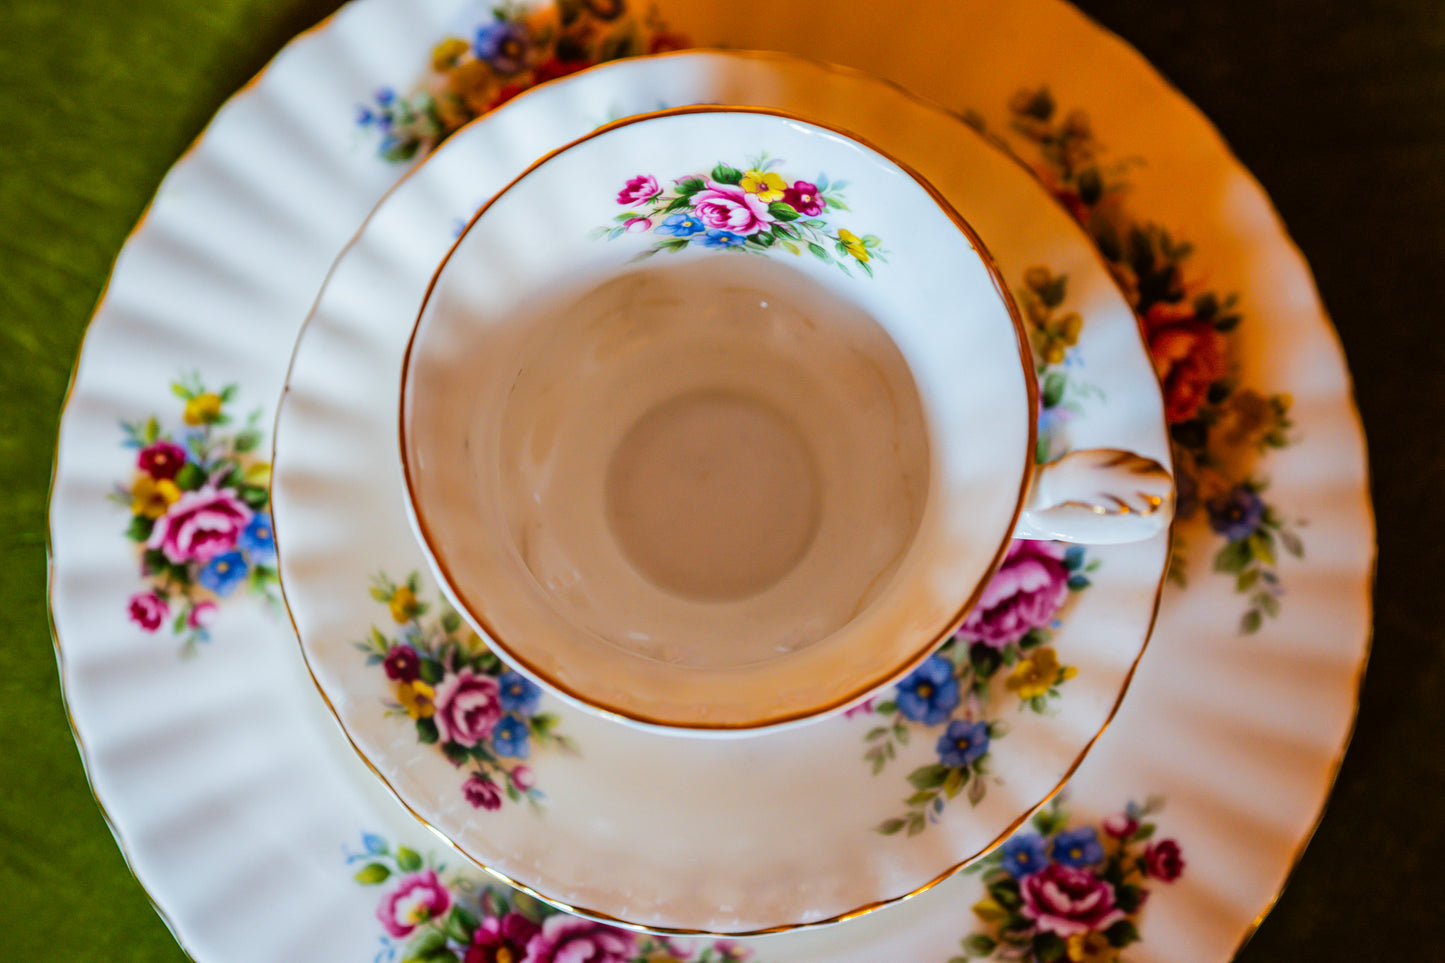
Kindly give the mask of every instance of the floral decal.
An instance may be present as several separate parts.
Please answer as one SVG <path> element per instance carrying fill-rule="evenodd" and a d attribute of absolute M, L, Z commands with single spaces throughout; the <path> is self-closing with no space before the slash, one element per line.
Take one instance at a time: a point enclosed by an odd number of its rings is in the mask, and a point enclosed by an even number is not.
<path fill-rule="evenodd" d="M 425 618 L 432 608 L 418 598 L 419 576 L 414 572 L 400 585 L 379 574 L 374 581 L 371 596 L 388 607 L 393 627 L 388 633 L 374 627 L 366 640 L 355 643 L 371 665 L 380 666 L 391 684 L 392 698 L 384 704 L 389 715 L 406 716 L 414 721 L 418 742 L 437 747 L 454 766 L 468 769 L 460 790 L 464 798 L 476 809 L 495 811 L 507 800 L 540 806 L 543 795 L 527 762 L 535 747 L 572 753 L 576 750 L 568 736 L 555 732 L 558 716 L 540 710 L 541 688 L 503 663 L 444 601 L 436 618 Z"/>
<path fill-rule="evenodd" d="M 1223 544 L 1214 554 L 1213 569 L 1235 578 L 1237 591 L 1249 599 L 1239 626 L 1244 634 L 1258 630 L 1265 618 L 1278 615 L 1283 588 L 1275 570 L 1280 551 L 1302 557 L 1304 544 L 1280 511 L 1265 500 L 1269 480 L 1253 472 L 1260 454 L 1289 445 L 1291 399 L 1287 394 L 1264 395 L 1241 383 L 1230 334 L 1242 321 L 1235 296 L 1216 293 L 1188 271 L 1192 248 L 1158 225 L 1133 219 L 1125 209 L 1127 164 L 1106 165 L 1086 113 L 1076 110 L 1061 118 L 1048 88 L 1021 91 L 1009 102 L 1013 131 L 1032 145 L 1037 173 L 1093 238 L 1142 321 L 1148 348 L 1163 388 L 1178 489 L 1176 514 L 1181 520 L 1202 516 Z M 1169 573 L 1178 583 L 1183 581 L 1182 544 L 1177 545 Z"/>
<path fill-rule="evenodd" d="M 275 546 L 269 513 L 269 464 L 254 455 L 262 440 L 259 408 L 237 430 L 227 408 L 239 390 L 235 384 L 213 393 L 194 375 L 170 385 L 182 404 L 180 429 L 167 428 L 154 415 L 142 422 L 122 422 L 123 446 L 135 453 L 129 484 L 118 483 L 111 499 L 128 508 L 132 516 L 126 534 L 136 547 L 145 589 L 131 596 L 127 606 L 130 620 L 150 634 L 165 629 L 182 641 L 186 653 L 210 638 L 209 628 L 225 600 L 242 590 L 276 604 Z"/>
<path fill-rule="evenodd" d="M 378 154 L 387 161 L 404 162 L 425 154 L 460 127 L 537 84 L 570 74 L 600 62 L 686 47 L 686 39 L 668 30 L 652 11 L 642 17 L 632 12 L 626 0 L 560 0 L 532 6 L 510 3 L 496 7 L 489 18 L 468 33 L 446 37 L 433 48 L 428 72 L 407 94 L 388 86 L 377 91 L 371 102 L 358 108 L 359 127 L 378 136 Z"/>
<path fill-rule="evenodd" d="M 906 812 L 874 827 L 883 834 L 917 835 L 942 812 L 947 801 L 964 792 L 974 806 L 985 797 L 992 743 L 1008 734 L 1007 724 L 991 714 L 1000 684 L 1017 710 L 1047 713 L 1061 686 L 1077 672 L 1063 663 L 1049 642 L 1070 596 L 1091 584 L 1087 576 L 1097 563 L 1086 563 L 1083 547 L 1022 539 L 1012 542 L 1001 567 L 955 634 L 896 687 L 891 699 L 867 704 L 859 711 L 878 717 L 878 723 L 865 735 L 865 758 L 877 776 L 916 735 L 933 740 L 935 760 L 915 768 L 906 777 L 914 792 L 905 799 Z"/>
<path fill-rule="evenodd" d="M 963 792 L 974 806 L 986 796 L 991 746 L 1009 731 L 994 705 L 1000 686 L 1015 709 L 1046 714 L 1076 669 L 1063 663 L 1050 643 L 1071 596 L 1091 585 L 1088 575 L 1098 567 L 1081 546 L 1021 539 L 1012 541 L 1001 566 L 957 631 L 941 648 L 895 688 L 893 697 L 852 710 L 881 717 L 865 737 L 865 759 L 878 776 L 916 734 L 934 740 L 935 760 L 917 767 L 906 776 L 914 791 L 905 799 L 905 814 L 885 820 L 875 828 L 882 833 L 916 835 L 940 815 L 947 802 Z M 1064 309 L 1068 277 L 1037 266 L 1026 271 L 1017 296 L 1024 311 L 1041 386 L 1037 458 L 1040 463 L 1059 457 L 1067 449 L 1065 426 L 1086 399 L 1103 393 L 1077 376 L 1082 364 L 1074 349 L 1083 323 L 1078 313 Z"/>
<path fill-rule="evenodd" d="M 750 950 L 736 941 L 674 938 L 642 934 L 568 914 L 521 893 L 448 870 L 447 866 L 404 846 L 393 846 L 383 836 L 363 834 L 361 851 L 346 853 L 348 864 L 362 864 L 352 877 L 360 885 L 382 889 L 375 913 L 385 933 L 377 960 L 425 961 L 429 963 L 746 963 L 754 958 Z"/>
<path fill-rule="evenodd" d="M 1178 842 L 1171 839 L 1155 840 L 1156 825 L 1146 818 L 1161 807 L 1156 799 L 1141 806 L 1133 803 L 1100 824 L 1072 826 L 1057 800 L 1034 817 L 1031 829 L 1017 834 L 966 871 L 981 872 L 988 894 L 972 908 L 982 927 L 962 942 L 963 955 L 948 961 L 958 963 L 974 958 L 1044 963 L 1118 963 L 1122 949 L 1140 940 L 1137 921 L 1153 883 L 1174 883 L 1186 868 Z"/>
<path fill-rule="evenodd" d="M 821 172 L 810 181 L 786 178 L 773 169 L 780 161 L 763 154 L 741 169 L 721 162 L 706 173 L 693 173 L 671 180 L 666 188 L 652 174 L 639 174 L 624 182 L 615 201 L 627 209 L 615 216 L 613 226 L 596 229 L 593 236 L 612 240 L 629 233 L 650 234 L 660 239 L 633 259 L 642 260 L 663 251 L 676 252 L 692 246 L 763 253 L 780 249 L 800 257 L 804 251 L 851 274 L 849 264 L 872 277 L 874 262 L 887 262 L 880 238 L 870 234 L 858 236 L 829 222 L 833 211 L 848 211 L 843 192 L 848 182 L 831 180 Z"/>
<path fill-rule="evenodd" d="M 1016 291 L 1035 358 L 1037 379 L 1040 389 L 1036 460 L 1040 464 L 1055 460 L 1068 452 L 1067 423 L 1076 415 L 1082 413 L 1085 400 L 1104 398 L 1103 390 L 1077 376 L 1083 364 L 1075 347 L 1082 329 L 1082 318 L 1076 311 L 1064 309 L 1068 279 L 1066 275 L 1056 275 L 1046 267 L 1036 266 L 1025 271 L 1023 286 Z"/>

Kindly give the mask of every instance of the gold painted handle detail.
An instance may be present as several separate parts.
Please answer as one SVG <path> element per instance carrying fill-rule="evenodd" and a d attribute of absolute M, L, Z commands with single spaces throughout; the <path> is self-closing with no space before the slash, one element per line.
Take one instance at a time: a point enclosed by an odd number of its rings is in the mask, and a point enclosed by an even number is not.
<path fill-rule="evenodd" d="M 1154 536 L 1169 526 L 1174 510 L 1174 486 L 1172 474 L 1159 462 L 1132 452 L 1115 449 L 1084 449 L 1069 453 L 1036 469 L 1031 490 L 1015 531 L 1015 537 L 1097 544 L 1112 544 L 1142 540 Z"/>

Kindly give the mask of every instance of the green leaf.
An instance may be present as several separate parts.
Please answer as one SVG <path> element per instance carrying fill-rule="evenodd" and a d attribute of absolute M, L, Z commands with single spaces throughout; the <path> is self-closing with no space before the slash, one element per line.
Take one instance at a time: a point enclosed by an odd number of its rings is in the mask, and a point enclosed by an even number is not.
<path fill-rule="evenodd" d="M 1065 941 L 1055 933 L 1044 931 L 1035 934 L 1032 941 L 1035 958 L 1042 963 L 1054 963 L 1065 959 L 1067 947 Z"/>
<path fill-rule="evenodd" d="M 1048 308 L 1056 308 L 1062 304 L 1066 295 L 1067 275 L 1060 275 L 1051 278 L 1049 282 L 1041 288 L 1039 292 L 1041 300 Z"/>
<path fill-rule="evenodd" d="M 765 249 L 771 247 L 777 241 L 772 233 L 766 232 L 758 232 L 748 237 L 748 243 L 760 248 Z"/>
<path fill-rule="evenodd" d="M 237 491 L 239 498 L 250 507 L 255 510 L 265 509 L 269 501 L 269 493 L 266 488 L 252 485 L 243 485 Z"/>
<path fill-rule="evenodd" d="M 1054 371 L 1048 374 L 1044 381 L 1042 393 L 1042 403 L 1045 408 L 1052 408 L 1056 406 L 1062 401 L 1067 385 L 1067 379 L 1062 373 Z"/>
<path fill-rule="evenodd" d="M 403 846 L 398 848 L 396 855 L 398 865 L 401 870 L 407 872 L 414 872 L 422 868 L 423 862 L 422 857 L 414 850 Z"/>
<path fill-rule="evenodd" d="M 942 786 L 948 775 L 949 767 L 939 763 L 919 767 L 909 774 L 907 778 L 910 784 L 916 789 L 932 789 Z"/>
<path fill-rule="evenodd" d="M 1280 540 L 1287 552 L 1297 558 L 1302 558 L 1304 553 L 1304 548 L 1303 543 L 1299 536 L 1292 531 L 1281 529 L 1279 533 Z"/>
<path fill-rule="evenodd" d="M 374 862 L 368 864 L 354 875 L 355 881 L 363 885 L 376 885 L 385 881 L 392 875 L 388 867 L 381 863 Z"/>
<path fill-rule="evenodd" d="M 451 634 L 457 631 L 461 626 L 462 621 L 460 616 L 456 611 L 448 609 L 440 617 L 440 625 L 445 633 Z"/>
<path fill-rule="evenodd" d="M 1234 574 L 1243 571 L 1252 559 L 1248 540 L 1243 539 L 1228 543 L 1216 554 L 1213 565 L 1215 571 Z"/>
<path fill-rule="evenodd" d="M 827 262 L 832 260 L 827 251 L 819 244 L 812 242 L 808 242 L 807 246 L 810 252 L 822 261 Z"/>
<path fill-rule="evenodd" d="M 905 804 L 910 807 L 918 807 L 926 804 L 932 801 L 937 795 L 936 790 L 921 790 L 912 794 L 905 800 Z"/>
<path fill-rule="evenodd" d="M 801 254 L 801 249 L 795 244 L 788 240 L 781 240 L 780 243 L 782 247 L 794 255 L 799 257 Z"/>
<path fill-rule="evenodd" d="M 1142 889 L 1137 886 L 1124 884 L 1115 886 L 1116 905 L 1126 913 L 1132 913 L 1136 911 L 1142 902 Z"/>
<path fill-rule="evenodd" d="M 199 466 L 192 462 L 187 462 L 179 471 L 173 479 L 178 488 L 184 491 L 195 491 L 202 487 L 205 482 L 206 476 Z"/>
<path fill-rule="evenodd" d="M 155 417 L 151 416 L 147 420 L 140 440 L 147 445 L 153 443 L 159 436 L 159 423 Z"/>
<path fill-rule="evenodd" d="M 437 742 L 439 738 L 439 731 L 435 720 L 430 717 L 416 719 L 417 738 L 420 743 L 429 745 Z"/>
<path fill-rule="evenodd" d="M 237 434 L 233 442 L 233 448 L 235 452 L 240 453 L 248 452 L 254 449 L 260 444 L 262 436 L 258 430 L 248 429 Z"/>
<path fill-rule="evenodd" d="M 433 659 L 421 659 L 418 669 L 420 680 L 430 685 L 437 685 L 444 677 L 445 671 L 441 663 Z"/>
<path fill-rule="evenodd" d="M 714 181 L 719 183 L 731 185 L 736 185 L 740 183 L 743 177 L 743 173 L 735 168 L 729 167 L 723 164 L 718 164 L 711 173 L 711 176 Z"/>
<path fill-rule="evenodd" d="M 689 243 L 688 239 L 682 238 L 675 238 L 660 242 L 657 248 L 670 251 L 679 251 L 687 247 Z"/>
<path fill-rule="evenodd" d="M 874 277 L 874 271 L 871 265 L 860 260 L 858 266 L 870 277 Z"/>
<path fill-rule="evenodd" d="M 867 249 L 874 249 L 881 246 L 881 239 L 875 235 L 868 234 L 861 237 L 860 240 Z"/>
<path fill-rule="evenodd" d="M 962 946 L 970 955 L 986 957 L 992 953 L 998 945 L 996 940 L 985 934 L 975 934 L 962 942 Z"/>
<path fill-rule="evenodd" d="M 885 835 L 894 835 L 904 828 L 905 820 L 901 818 L 890 818 L 879 824 L 875 829 L 879 833 Z"/>
<path fill-rule="evenodd" d="M 983 799 L 986 793 L 986 785 L 982 779 L 978 778 L 974 778 L 968 785 L 967 798 L 971 805 L 977 806 L 979 802 Z"/>
<path fill-rule="evenodd" d="M 1022 906 L 1023 900 L 1017 882 L 1010 877 L 989 884 L 988 889 L 989 895 L 1002 907 L 1006 910 L 1015 910 Z"/>
<path fill-rule="evenodd" d="M 683 197 L 689 197 L 704 188 L 705 182 L 702 178 L 690 177 L 684 179 L 677 183 L 675 189 L 678 194 Z"/>
<path fill-rule="evenodd" d="M 1266 530 L 1260 529 L 1252 533 L 1248 538 L 1250 548 L 1254 555 L 1268 565 L 1274 565 L 1276 561 L 1274 550 L 1274 537 Z"/>
<path fill-rule="evenodd" d="M 1260 570 L 1255 568 L 1250 568 L 1240 573 L 1236 581 L 1236 591 L 1242 593 L 1248 591 L 1257 581 L 1260 574 Z"/>
<path fill-rule="evenodd" d="M 908 821 L 907 836 L 911 837 L 920 834 L 926 827 L 924 816 L 920 813 L 914 813 L 909 816 Z"/>
<path fill-rule="evenodd" d="M 454 741 L 450 740 L 442 744 L 442 750 L 447 759 L 455 766 L 460 767 L 470 760 L 471 754 L 468 748 Z"/>
<path fill-rule="evenodd" d="M 477 919 L 459 906 L 454 905 L 446 918 L 443 928 L 446 936 L 455 941 L 465 945 L 470 943 L 478 925 Z"/>
<path fill-rule="evenodd" d="M 1272 617 L 1278 617 L 1280 610 L 1280 604 L 1278 599 L 1273 595 L 1267 592 L 1261 592 L 1256 595 L 1254 600 L 1263 613 Z"/>
<path fill-rule="evenodd" d="M 1132 922 L 1126 919 L 1118 921 L 1103 932 L 1112 947 L 1121 948 L 1138 941 L 1140 936 L 1136 927 Z"/>
<path fill-rule="evenodd" d="M 768 206 L 768 211 L 776 220 L 783 221 L 791 221 L 799 219 L 801 216 L 792 206 L 780 201 L 773 201 Z"/>
<path fill-rule="evenodd" d="M 173 382 L 170 386 L 172 393 L 176 396 L 184 400 L 191 400 L 194 396 L 193 392 L 185 385 L 180 382 Z"/>
<path fill-rule="evenodd" d="M 154 527 L 154 520 L 141 515 L 134 515 L 126 531 L 127 537 L 134 541 L 143 542 L 148 539 Z"/>
<path fill-rule="evenodd" d="M 447 938 L 445 933 L 438 929 L 428 929 L 412 941 L 409 948 L 410 955 L 409 959 L 427 961 L 438 959 L 438 954 L 444 953 L 451 955 L 446 946 Z"/>
<path fill-rule="evenodd" d="M 968 778 L 968 770 L 960 767 L 950 768 L 943 782 L 942 789 L 945 796 L 950 799 L 954 798 L 962 789 Z"/>
<path fill-rule="evenodd" d="M 1252 634 L 1258 631 L 1262 624 L 1262 615 L 1257 609 L 1251 609 L 1242 616 L 1239 629 L 1240 633 L 1245 635 Z"/>

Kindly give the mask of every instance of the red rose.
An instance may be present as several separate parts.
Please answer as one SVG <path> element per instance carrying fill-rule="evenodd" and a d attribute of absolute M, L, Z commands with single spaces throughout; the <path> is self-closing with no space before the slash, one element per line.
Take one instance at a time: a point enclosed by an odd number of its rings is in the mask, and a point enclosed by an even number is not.
<path fill-rule="evenodd" d="M 496 680 L 490 676 L 477 673 L 469 668 L 464 668 L 447 677 L 436 687 L 434 695 L 435 718 L 443 739 L 467 747 L 472 747 L 489 737 L 494 726 L 504 714 L 500 699 L 500 689 Z"/>
<path fill-rule="evenodd" d="M 463 963 L 519 963 L 525 958 L 527 943 L 541 930 L 539 925 L 517 912 L 511 912 L 501 917 L 487 917 L 481 921 L 464 956 Z"/>
<path fill-rule="evenodd" d="M 169 615 L 169 606 L 165 599 L 154 593 L 149 592 L 133 595 L 129 602 L 129 613 L 131 620 L 148 632 L 155 632 Z"/>
<path fill-rule="evenodd" d="M 1034 921 L 1039 930 L 1052 932 L 1063 938 L 1092 931 L 1102 931 L 1125 917 L 1125 913 L 1117 907 L 1113 887 L 1089 870 L 1050 863 L 1045 869 L 1023 878 L 1020 885 L 1023 900 L 1022 913 Z"/>
<path fill-rule="evenodd" d="M 1210 386 L 1227 373 L 1225 338 L 1206 321 L 1191 320 L 1161 326 L 1150 331 L 1148 346 L 1163 389 L 1167 422 L 1176 423 L 1193 418 L 1206 399 Z"/>
<path fill-rule="evenodd" d="M 1185 865 L 1180 848 L 1174 840 L 1167 839 L 1151 843 L 1146 849 L 1144 859 L 1146 875 L 1164 882 L 1173 882 L 1181 876 Z"/>
<path fill-rule="evenodd" d="M 474 774 L 462 785 L 462 793 L 469 803 L 475 808 L 491 811 L 497 811 L 502 806 L 502 792 L 500 788 L 494 781 L 479 774 Z"/>
<path fill-rule="evenodd" d="M 170 441 L 161 440 L 153 443 L 140 450 L 137 460 L 137 468 L 153 478 L 159 480 L 168 480 L 173 479 L 186 462 L 186 453 L 182 447 Z"/>

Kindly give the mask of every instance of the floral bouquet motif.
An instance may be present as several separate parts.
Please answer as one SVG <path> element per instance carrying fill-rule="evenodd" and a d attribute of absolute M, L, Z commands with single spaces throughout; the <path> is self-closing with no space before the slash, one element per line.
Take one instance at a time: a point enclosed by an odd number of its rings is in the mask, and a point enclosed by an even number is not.
<path fill-rule="evenodd" d="M 692 245 L 766 253 L 782 250 L 800 257 L 804 250 L 851 275 L 850 264 L 872 277 L 874 261 L 887 262 L 880 238 L 867 233 L 861 237 L 830 223 L 832 211 L 848 211 L 843 192 L 847 181 L 832 182 L 821 173 L 813 181 L 789 180 L 771 169 L 780 162 L 763 154 L 741 170 L 721 162 L 706 174 L 696 173 L 674 179 L 665 189 L 652 174 L 641 174 L 629 179 L 616 196 L 617 203 L 628 209 L 615 216 L 613 226 L 597 229 L 595 236 L 611 240 L 628 233 L 649 233 L 663 238 L 633 259 L 642 260 L 663 251 L 678 252 Z"/>
<path fill-rule="evenodd" d="M 686 47 L 686 39 L 669 31 L 652 10 L 644 16 L 633 13 L 627 0 L 558 0 L 540 4 L 503 3 L 494 9 L 491 17 L 466 36 L 447 36 L 433 48 L 428 73 L 410 92 L 402 94 L 389 87 L 377 91 L 372 102 L 358 109 L 358 126 L 379 135 L 378 154 L 387 161 L 404 162 L 425 154 L 463 125 L 536 85 L 606 61 Z"/>
<path fill-rule="evenodd" d="M 1059 687 L 1077 673 L 1073 667 L 1063 665 L 1048 641 L 1070 594 L 1089 587 L 1084 548 L 1043 541 L 1014 540 L 1003 563 L 976 606 L 950 640 L 895 688 L 894 697 L 862 710 L 882 718 L 867 734 L 865 757 L 876 776 L 920 728 L 934 737 L 937 760 L 914 769 L 906 778 L 915 791 L 905 800 L 906 814 L 888 819 L 875 827 L 880 833 L 916 835 L 941 813 L 947 801 L 966 790 L 969 801 L 975 805 L 985 797 L 990 747 L 1009 730 L 1003 721 L 984 717 L 1000 675 L 1005 689 L 1018 697 L 1018 707 L 1040 713 L 1048 711 L 1049 700 L 1059 696 Z"/>
<path fill-rule="evenodd" d="M 1121 950 L 1140 939 L 1136 921 L 1153 883 L 1172 883 L 1181 876 L 1185 866 L 1179 845 L 1173 839 L 1153 840 L 1157 826 L 1146 818 L 1161 806 L 1153 800 L 1142 806 L 1132 803 L 1097 827 L 1088 824 L 1069 828 L 1068 818 L 1057 802 L 1034 816 L 1032 830 L 1018 833 L 967 872 L 982 872 L 988 894 L 972 908 L 984 927 L 962 941 L 963 955 L 948 962 L 961 963 L 971 957 L 1025 962 L 1118 963 Z"/>
<path fill-rule="evenodd" d="M 1172 442 L 1178 492 L 1176 518 L 1205 517 L 1213 533 L 1226 542 L 1214 555 L 1214 570 L 1234 577 L 1237 591 L 1250 599 L 1239 626 L 1243 633 L 1258 631 L 1264 619 L 1278 614 L 1283 588 L 1274 570 L 1280 550 L 1301 557 L 1304 545 L 1279 510 L 1265 501 L 1268 480 L 1251 471 L 1260 454 L 1289 445 L 1289 395 L 1264 395 L 1239 382 L 1229 337 L 1242 321 L 1235 296 L 1213 293 L 1186 272 L 1192 247 L 1156 224 L 1133 220 L 1123 203 L 1129 187 L 1126 164 L 1105 165 L 1101 160 L 1102 151 L 1085 112 L 1075 110 L 1060 119 L 1049 89 L 1020 90 L 1009 104 L 1013 129 L 1039 153 L 1033 165 L 1051 191 L 1092 236 L 1143 324 L 1148 348 L 1161 381 Z M 1172 579 L 1184 581 L 1182 560 L 1177 550 L 1170 569 Z"/>
<path fill-rule="evenodd" d="M 130 597 L 129 619 L 151 634 L 168 625 L 171 634 L 182 639 L 187 652 L 209 639 L 209 630 L 222 602 L 244 586 L 252 593 L 276 603 L 275 545 L 268 511 L 270 465 L 253 454 L 262 442 L 259 408 L 239 431 L 226 430 L 234 421 L 226 409 L 238 390 L 234 384 L 212 393 L 194 376 L 172 384 L 172 391 L 184 404 L 180 431 L 166 430 L 154 415 L 143 422 L 121 422 L 125 447 L 136 452 L 130 485 L 118 484 L 111 499 L 130 508 L 131 520 L 126 532 L 138 550 L 141 574 L 149 588 Z"/>
<path fill-rule="evenodd" d="M 367 656 L 368 664 L 381 666 L 392 686 L 393 700 L 386 703 L 387 714 L 404 715 L 414 721 L 419 743 L 437 746 L 454 766 L 471 768 L 460 790 L 473 807 L 489 811 L 501 808 L 504 799 L 539 807 L 543 796 L 528 765 L 533 744 L 566 752 L 576 751 L 569 737 L 554 731 L 559 717 L 539 710 L 542 692 L 538 686 L 503 663 L 474 632 L 465 628 L 459 614 L 446 605 L 435 619 L 423 619 L 431 607 L 418 599 L 419 577 L 414 572 L 400 585 L 379 574 L 371 589 L 372 598 L 386 605 L 399 632 L 391 636 L 374 627 L 366 640 L 354 644 Z"/>
<path fill-rule="evenodd" d="M 364 864 L 353 876 L 360 885 L 385 888 L 375 914 L 386 932 L 381 956 L 433 963 L 745 963 L 753 956 L 742 944 L 727 940 L 680 939 L 641 934 L 565 913 L 515 891 L 498 886 L 481 885 L 404 846 L 393 847 L 383 836 L 364 834 L 361 851 L 347 855 L 348 862 Z"/>

